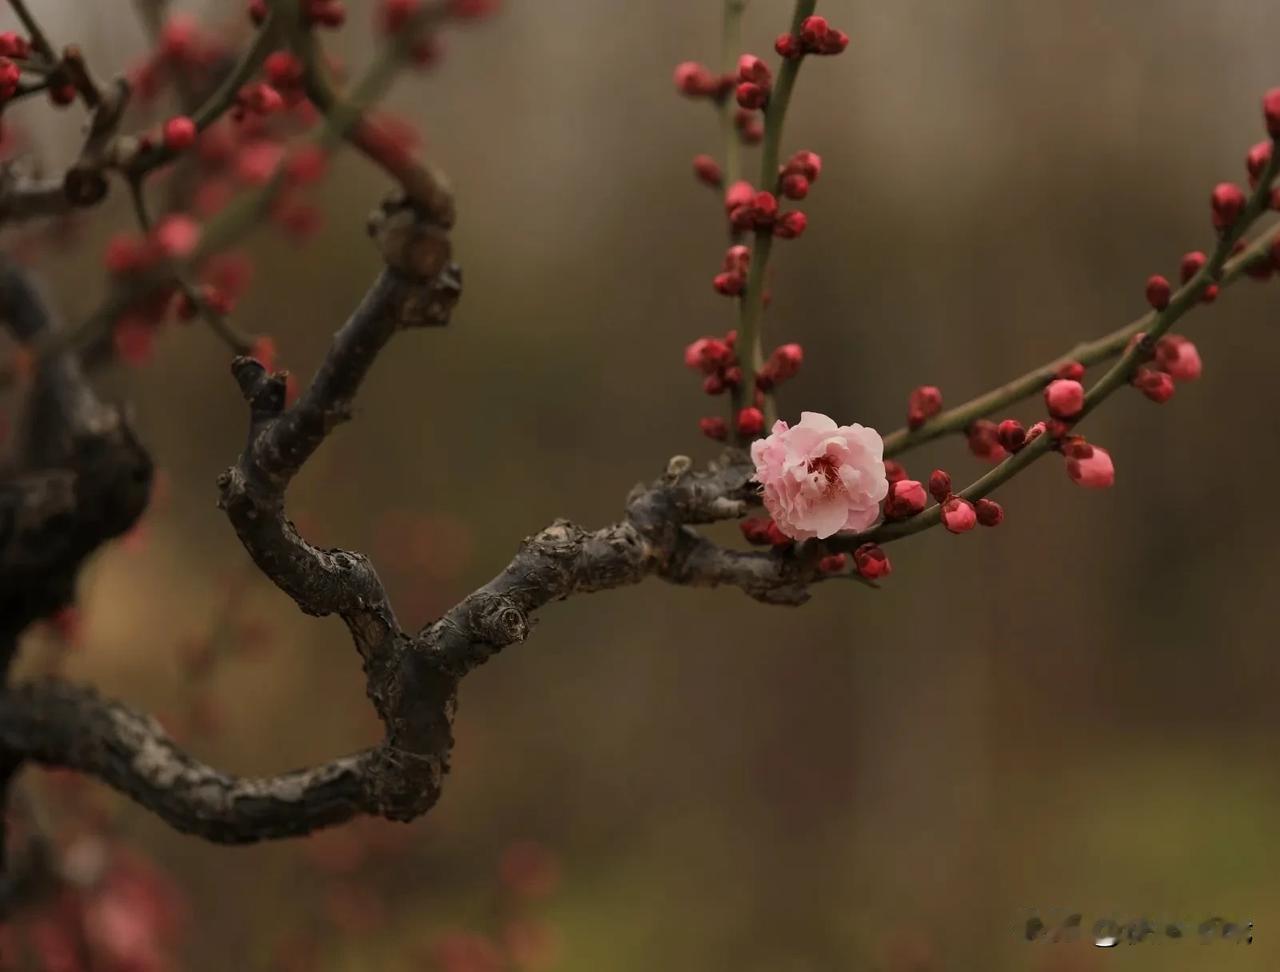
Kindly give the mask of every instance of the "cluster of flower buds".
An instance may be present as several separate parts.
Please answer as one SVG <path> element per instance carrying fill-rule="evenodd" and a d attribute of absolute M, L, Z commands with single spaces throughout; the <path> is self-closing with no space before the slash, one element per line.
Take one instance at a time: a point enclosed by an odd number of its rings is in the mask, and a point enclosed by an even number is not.
<path fill-rule="evenodd" d="M 764 61 L 755 55 L 744 54 L 739 57 L 737 81 L 735 92 L 737 103 L 742 108 L 750 111 L 765 109 L 771 93 L 773 81 L 772 72 Z"/>
<path fill-rule="evenodd" d="M 919 386 L 910 393 L 908 401 L 907 419 L 909 428 L 913 430 L 920 428 L 931 418 L 938 414 L 942 408 L 942 393 L 936 386 Z"/>
<path fill-rule="evenodd" d="M 756 388 L 763 392 L 771 391 L 779 385 L 797 374 L 803 362 L 804 354 L 802 346 L 794 342 L 776 347 L 755 376 Z"/>
<path fill-rule="evenodd" d="M 1183 336 L 1170 334 L 1159 339 L 1149 357 L 1136 368 L 1130 380 L 1131 384 L 1150 400 L 1159 404 L 1167 402 L 1175 393 L 1175 384 L 1198 379 L 1202 372 L 1202 362 L 1195 344 Z M 1138 333 L 1131 339 L 1129 347 L 1145 348 L 1144 334 Z"/>
<path fill-rule="evenodd" d="M 984 498 L 972 502 L 954 493 L 950 474 L 938 468 L 931 473 L 928 486 L 930 493 L 941 507 L 941 520 L 945 529 L 956 534 L 967 532 L 977 525 L 992 527 L 1000 525 L 1004 518 L 1003 507 L 995 501 Z"/>
<path fill-rule="evenodd" d="M 822 169 L 822 160 L 818 154 L 807 150 L 802 150 L 795 153 L 780 169 L 780 190 L 782 195 L 789 199 L 800 200 L 806 197 L 812 184 L 817 181 Z"/>
<path fill-rule="evenodd" d="M 809 54 L 828 56 L 840 54 L 848 47 L 849 36 L 843 31 L 831 27 L 825 17 L 814 15 L 808 17 L 802 22 L 798 34 L 782 34 L 775 40 L 775 49 L 778 54 L 787 59 L 794 59 Z"/>
<path fill-rule="evenodd" d="M 687 346 L 684 353 L 684 360 L 687 367 L 704 375 L 702 390 L 709 395 L 719 395 L 731 388 L 736 388 L 742 380 L 742 373 L 735 350 L 736 331 L 731 331 L 722 338 L 705 337 L 698 339 Z"/>
<path fill-rule="evenodd" d="M 714 290 L 725 296 L 739 296 L 746 288 L 748 271 L 750 266 L 751 252 L 747 246 L 735 245 L 727 249 L 721 271 L 713 279 Z"/>
<path fill-rule="evenodd" d="M 703 337 L 689 344 L 684 350 L 684 362 L 687 367 L 703 376 L 703 391 L 710 395 L 719 395 L 742 384 L 742 371 L 736 353 L 736 331 L 730 331 L 723 337 Z M 734 426 L 741 435 L 751 437 L 764 430 L 763 394 L 796 375 L 803 362 L 803 347 L 794 343 L 776 347 L 756 375 L 754 393 L 751 403 L 739 409 L 735 417 Z M 711 439 L 722 441 L 728 437 L 729 425 L 722 417 L 705 417 L 699 420 L 700 430 Z"/>
<path fill-rule="evenodd" d="M 731 227 L 737 231 L 771 232 L 779 238 L 792 239 L 799 237 L 807 226 L 807 216 L 801 211 L 780 211 L 777 197 L 771 192 L 757 191 L 747 181 L 739 181 L 728 188 L 725 197 L 725 208 Z"/>

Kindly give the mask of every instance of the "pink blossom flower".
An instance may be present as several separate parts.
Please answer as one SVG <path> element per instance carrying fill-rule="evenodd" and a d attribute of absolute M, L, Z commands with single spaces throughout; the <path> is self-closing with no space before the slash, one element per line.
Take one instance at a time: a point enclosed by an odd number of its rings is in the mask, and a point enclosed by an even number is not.
<path fill-rule="evenodd" d="M 751 444 L 751 455 L 756 468 L 756 480 L 762 484 L 764 504 L 782 532 L 793 539 L 826 538 L 842 530 L 863 531 L 875 523 L 879 515 L 879 505 L 889 490 L 883 457 L 883 442 L 876 430 L 857 425 L 839 426 L 828 416 L 813 412 L 803 412 L 799 423 L 791 428 L 784 420 L 776 422 L 769 436 Z"/>

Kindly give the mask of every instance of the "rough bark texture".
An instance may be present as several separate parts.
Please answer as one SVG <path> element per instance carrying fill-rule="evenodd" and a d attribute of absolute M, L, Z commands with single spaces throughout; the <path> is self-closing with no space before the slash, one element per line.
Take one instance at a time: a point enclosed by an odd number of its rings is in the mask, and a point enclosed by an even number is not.
<path fill-rule="evenodd" d="M 178 829 L 218 842 L 241 843 L 301 834 L 365 813 L 408 821 L 434 806 L 448 770 L 459 680 L 495 653 L 528 637 L 538 609 L 555 599 L 637 583 L 652 575 L 680 585 L 732 585 L 767 603 L 800 604 L 817 574 L 815 555 L 740 552 L 721 547 L 695 532 L 695 526 L 741 517 L 757 500 L 746 455 L 732 450 L 706 470 L 694 471 L 688 458 L 675 456 L 657 482 L 631 490 L 621 521 L 593 532 L 561 519 L 526 540 L 499 575 L 416 633 L 403 629 L 370 560 L 356 551 L 318 548 L 302 537 L 286 513 L 287 486 L 332 430 L 350 417 L 354 398 L 382 349 L 400 330 L 445 324 L 460 292 L 460 273 L 450 260 L 451 207 L 427 206 L 402 195 L 381 207 L 370 226 L 386 266 L 334 340 L 316 376 L 294 404 L 285 405 L 285 379 L 251 358 L 236 358 L 231 369 L 249 406 L 248 436 L 240 457 L 219 478 L 220 504 L 253 562 L 307 614 L 341 616 L 362 660 L 368 695 L 385 726 L 385 738 L 368 751 L 272 777 L 237 777 L 209 767 L 182 751 L 152 719 L 85 689 L 54 680 L 12 686 L 0 695 L 0 754 L 90 774 L 142 804 Z M 144 505 L 151 464 L 117 411 L 101 406 L 85 384 L 75 361 L 64 354 L 42 370 L 31 408 L 30 469 L 0 483 L 0 632 L 11 647 L 22 628 L 68 600 L 78 564 L 91 550 L 132 523 Z M 6 318 L 19 340 L 33 340 L 50 325 L 47 307 L 22 273 L 7 266 L 2 279 Z"/>

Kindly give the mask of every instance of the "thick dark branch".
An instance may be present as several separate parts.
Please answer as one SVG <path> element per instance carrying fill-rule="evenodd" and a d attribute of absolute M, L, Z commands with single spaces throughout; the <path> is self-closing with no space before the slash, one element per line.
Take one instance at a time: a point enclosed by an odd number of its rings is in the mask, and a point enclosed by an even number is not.
<path fill-rule="evenodd" d="M 126 532 L 139 518 L 148 500 L 152 470 L 151 460 L 118 410 L 102 404 L 86 382 L 73 356 L 64 353 L 44 361 L 37 373 L 23 432 L 20 469 L 0 478 L 0 642 L 12 644 L 25 626 L 71 602 L 76 573 L 85 558 L 108 540 Z M 56 330 L 49 306 L 23 270 L 8 261 L 0 261 L 0 315 L 18 340 L 31 343 Z"/>
<path fill-rule="evenodd" d="M 320 550 L 302 539 L 284 514 L 284 494 L 289 482 L 335 427 L 350 418 L 354 397 L 377 356 L 396 331 L 407 327 L 445 323 L 461 288 L 457 268 L 450 264 L 447 237 L 412 204 L 397 200 L 384 207 L 373 227 L 388 264 L 356 311 L 338 332 L 315 378 L 294 405 L 284 409 L 284 378 L 266 373 L 260 362 L 238 357 L 232 369 L 251 408 L 250 437 L 237 463 L 220 477 L 221 502 L 244 545 L 260 568 L 306 612 L 316 615 L 338 614 L 347 622 L 365 659 L 399 630 L 381 584 L 366 558 L 353 552 Z"/>
<path fill-rule="evenodd" d="M 180 751 L 156 721 L 120 704 L 98 697 L 92 690 L 49 680 L 15 686 L 0 701 L 0 747 L 45 765 L 72 769 L 94 776 L 137 801 L 178 830 L 221 843 L 241 843 L 299 835 L 376 809 L 367 788 L 367 771 L 380 757 L 373 751 L 345 757 L 311 769 L 262 778 L 227 776 Z"/>
<path fill-rule="evenodd" d="M 652 574 L 673 583 L 692 586 L 733 585 L 765 603 L 795 605 L 808 600 L 807 584 L 816 578 L 816 555 L 742 552 L 726 549 L 698 535 L 687 526 L 741 517 L 756 500 L 752 466 L 741 453 L 732 452 L 705 472 L 690 472 L 688 458 L 674 457 L 665 476 L 650 487 L 636 487 L 628 501 L 626 520 L 591 533 L 563 519 L 524 541 L 514 560 L 496 577 L 420 632 L 419 639 L 437 664 L 459 677 L 505 646 L 525 640 L 531 628 L 533 611 L 555 599 L 637 583 Z"/>
<path fill-rule="evenodd" d="M 381 349 L 400 328 L 445 324 L 460 291 L 459 271 L 449 262 L 450 250 L 444 228 L 419 206 L 400 197 L 386 203 L 370 226 L 387 265 L 357 310 L 337 334 L 315 378 L 293 406 L 284 408 L 284 375 L 269 375 L 259 362 L 239 357 L 232 368 L 251 409 L 249 438 L 238 462 L 220 477 L 221 503 L 244 546 L 261 570 L 310 615 L 338 614 L 346 623 L 364 663 L 368 693 L 388 731 L 382 746 L 372 754 L 365 784 L 373 811 L 393 819 L 409 819 L 426 811 L 436 801 L 452 744 L 451 728 L 457 680 L 431 662 L 426 653 L 402 631 L 372 564 L 362 554 L 338 549 L 322 550 L 303 539 L 285 514 L 285 492 L 291 479 L 336 426 L 350 417 L 354 397 Z"/>

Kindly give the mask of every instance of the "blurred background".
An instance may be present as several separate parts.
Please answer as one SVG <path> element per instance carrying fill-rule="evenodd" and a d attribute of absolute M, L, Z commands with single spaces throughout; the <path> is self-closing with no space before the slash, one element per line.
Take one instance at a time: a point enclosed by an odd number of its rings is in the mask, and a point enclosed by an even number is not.
<path fill-rule="evenodd" d="M 1274 969 L 1280 959 L 1280 720 L 1275 618 L 1280 564 L 1274 361 L 1280 349 L 1277 285 L 1242 281 L 1187 320 L 1206 373 L 1162 408 L 1122 391 L 1085 428 L 1117 461 L 1116 487 L 1100 494 L 1074 488 L 1052 456 L 1000 491 L 1006 524 L 957 538 L 935 530 L 891 547 L 895 571 L 880 591 L 829 583 L 802 609 L 765 608 L 733 590 L 685 590 L 655 582 L 548 607 L 533 635 L 465 680 L 452 771 L 439 807 L 413 825 L 369 824 L 319 839 L 227 850 L 181 836 L 100 788 L 29 771 L 25 780 L 76 830 L 79 811 L 167 872 L 185 911 L 182 969 L 484 969 L 490 940 L 518 967 L 566 970 L 722 969 L 737 972 Z M 713 0 L 510 0 L 496 19 L 448 34 L 438 68 L 403 76 L 386 105 L 420 129 L 425 153 L 451 175 L 461 211 L 455 241 L 467 288 L 451 328 L 399 335 L 363 391 L 355 421 L 333 436 L 290 492 L 291 513 L 313 540 L 370 552 L 405 623 L 424 623 L 502 568 L 521 539 L 562 515 L 590 527 L 618 519 L 628 488 L 661 472 L 670 455 L 714 456 L 695 419 L 716 412 L 680 359 L 687 341 L 732 327 L 732 305 L 710 289 L 725 245 L 717 198 L 690 177 L 689 158 L 721 147 L 712 110 L 674 95 L 670 69 L 682 59 L 718 60 L 719 5 Z M 1256 0 L 830 3 L 819 9 L 853 37 L 847 54 L 804 65 L 783 146 L 822 153 L 805 239 L 777 248 L 768 342 L 801 341 L 808 363 L 780 397 L 785 417 L 811 408 L 888 431 L 902 424 L 909 389 L 934 382 L 954 404 L 1141 314 L 1146 276 L 1175 273 L 1182 252 L 1212 246 L 1207 194 L 1218 180 L 1242 181 L 1244 151 L 1262 136 L 1259 96 L 1280 81 L 1280 6 Z M 28 675 L 53 666 L 166 718 L 200 756 L 233 773 L 277 772 L 368 745 L 380 736 L 342 623 L 305 617 L 254 570 L 216 506 L 215 476 L 238 455 L 246 419 L 223 349 L 201 324 L 167 326 L 150 367 L 110 369 L 100 387 L 130 404 L 164 477 L 141 528 L 97 556 L 82 576 L 78 636 L 33 630 L 23 660 Z M 314 195 L 323 222 L 305 247 L 267 226 L 247 242 L 255 273 L 235 320 L 277 339 L 281 363 L 306 378 L 378 268 L 363 219 L 388 187 L 380 172 L 346 152 Z M 1032 908 L 1193 922 L 1217 915 L 1255 922 L 1255 944 L 1025 945 L 1018 935 Z M 132 225 L 119 191 L 36 262 L 70 321 L 84 319 L 106 291 L 99 253 L 112 230 Z M 102 73 L 127 70 L 147 44 L 130 4 L 42 0 L 34 5 L 58 39 L 79 41 Z M 78 114 L 12 113 L 52 169 L 76 150 Z M 966 482 L 984 469 L 956 439 L 905 457 L 918 479 L 940 464 Z M 373 49 L 368 4 L 349 0 L 350 25 L 325 41 L 357 70 Z M 791 5 L 753 0 L 746 49 L 768 54 Z M 234 22 L 234 4 L 214 4 L 209 23 Z M 191 662 L 212 643 L 217 664 Z"/>

